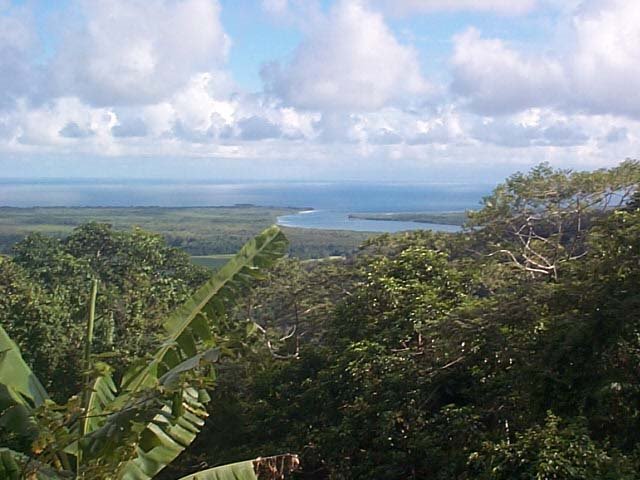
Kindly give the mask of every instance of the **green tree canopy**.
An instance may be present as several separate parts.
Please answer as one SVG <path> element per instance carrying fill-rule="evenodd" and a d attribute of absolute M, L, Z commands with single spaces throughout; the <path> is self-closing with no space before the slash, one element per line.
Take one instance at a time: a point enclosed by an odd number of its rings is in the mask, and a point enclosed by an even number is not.
<path fill-rule="evenodd" d="M 16 245 L 13 259 L 4 259 L 0 264 L 2 283 L 10 292 L 0 298 L 0 323 L 25 352 L 25 356 L 38 376 L 47 380 L 47 387 L 56 399 L 63 400 L 79 388 L 87 299 L 93 278 L 99 281 L 101 294 L 98 299 L 97 309 L 101 313 L 96 321 L 94 350 L 109 355 L 118 375 L 132 358 L 142 355 L 157 343 L 156 335 L 164 315 L 187 298 L 193 290 L 209 277 L 209 271 L 191 264 L 188 255 L 177 249 L 167 247 L 162 237 L 137 229 L 127 232 L 114 231 L 109 225 L 90 223 L 77 228 L 65 239 L 50 238 L 38 234 L 30 235 Z"/>

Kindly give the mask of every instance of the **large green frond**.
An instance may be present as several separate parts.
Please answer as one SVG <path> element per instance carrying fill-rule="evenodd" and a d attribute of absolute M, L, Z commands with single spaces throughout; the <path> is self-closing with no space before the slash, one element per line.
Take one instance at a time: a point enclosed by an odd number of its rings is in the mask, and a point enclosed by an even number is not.
<path fill-rule="evenodd" d="M 34 437 L 37 432 L 37 426 L 31 415 L 32 409 L 40 406 L 48 399 L 48 395 L 44 388 L 23 359 L 19 349 L 3 328 L 0 325 L 0 427 L 24 437 Z"/>
<path fill-rule="evenodd" d="M 0 385 L 4 386 L 15 402 L 31 407 L 37 407 L 43 404 L 48 397 L 47 393 L 42 385 L 23 359 L 19 349 L 0 325 Z"/>
<path fill-rule="evenodd" d="M 245 461 L 204 470 L 181 478 L 180 480 L 259 480 L 255 473 L 253 461 L 249 460 L 250 461 Z"/>
<path fill-rule="evenodd" d="M 218 321 L 222 319 L 226 308 L 236 300 L 241 290 L 261 275 L 260 269 L 271 265 L 286 252 L 287 240 L 277 227 L 271 227 L 246 244 L 218 273 L 170 316 L 164 323 L 165 334 L 161 346 L 151 360 L 133 367 L 123 376 L 121 393 L 112 403 L 120 410 L 108 417 L 102 426 L 81 440 L 85 459 L 97 459 L 115 450 L 133 433 L 140 431 L 134 458 L 122 464 L 117 473 L 117 478 L 125 480 L 149 480 L 170 463 L 194 440 L 201 428 L 207 415 L 205 405 L 209 398 L 205 391 L 197 387 L 198 382 L 192 372 L 201 372 L 207 365 L 218 361 L 219 353 L 213 334 Z"/>
<path fill-rule="evenodd" d="M 104 421 L 104 414 L 109 405 L 115 400 L 116 396 L 117 390 L 111 375 L 110 368 L 105 364 L 98 364 L 94 370 L 100 369 L 100 374 L 96 376 L 89 387 L 89 395 L 85 413 L 83 419 L 82 434 L 90 433 L 98 429 Z"/>
<path fill-rule="evenodd" d="M 26 479 L 35 480 L 56 480 L 71 479 L 70 475 L 66 475 L 56 471 L 30 458 L 25 455 L 7 448 L 0 448 L 0 479 L 5 480 L 22 480 Z"/>
<path fill-rule="evenodd" d="M 165 337 L 162 345 L 150 362 L 132 368 L 123 378 L 122 387 L 124 391 L 135 392 L 144 387 L 156 387 L 159 377 L 172 368 L 185 358 L 191 357 L 197 353 L 197 344 L 211 340 L 210 322 L 220 318 L 225 309 L 225 303 L 235 300 L 240 290 L 260 275 L 260 268 L 270 266 L 286 252 L 287 240 L 278 227 L 272 226 L 243 246 L 239 253 L 234 257 L 164 322 Z"/>
<path fill-rule="evenodd" d="M 290 473 L 299 468 L 299 459 L 297 455 L 289 454 L 267 457 L 260 457 L 255 459 L 221 466 L 197 472 L 183 477 L 178 480 L 283 480 Z"/>
<path fill-rule="evenodd" d="M 136 450 L 135 458 L 125 463 L 119 470 L 117 478 L 123 480 L 147 480 L 152 478 L 161 470 L 178 456 L 185 448 L 191 444 L 204 424 L 207 413 L 199 391 L 191 388 L 187 388 L 179 393 L 177 412 L 175 399 L 163 400 L 162 405 L 155 416 L 146 426 L 140 437 Z"/>

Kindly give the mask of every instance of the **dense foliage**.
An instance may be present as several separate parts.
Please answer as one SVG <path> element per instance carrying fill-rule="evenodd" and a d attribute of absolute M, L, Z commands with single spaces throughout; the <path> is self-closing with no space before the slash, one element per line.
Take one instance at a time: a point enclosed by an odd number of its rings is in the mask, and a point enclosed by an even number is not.
<path fill-rule="evenodd" d="M 640 163 L 631 160 L 611 169 L 577 173 L 540 166 L 528 173 L 512 175 L 487 198 L 460 234 L 417 232 L 380 236 L 367 242 L 354 257 L 308 262 L 286 258 L 271 268 L 251 294 L 243 297 L 232 313 L 236 323 L 255 321 L 256 351 L 225 364 L 220 371 L 206 423 L 199 437 L 162 478 L 175 478 L 199 465 L 216 465 L 288 450 L 301 454 L 300 479 L 593 479 L 632 479 L 640 477 L 640 199 Z M 54 290 L 45 270 L 25 268 L 25 264 L 37 265 L 38 242 L 23 243 L 14 261 L 3 260 L 3 287 L 12 293 L 0 312 L 18 312 L 3 322 L 19 338 L 38 338 L 40 353 L 31 352 L 29 360 L 34 366 L 61 347 L 50 340 L 49 313 L 74 304 L 70 292 L 58 303 L 47 300 Z M 59 253 L 60 278 L 75 278 L 74 261 L 65 262 Z M 90 254 L 77 269 L 98 269 Z M 95 225 L 87 228 L 86 244 L 101 231 Z M 175 275 L 189 286 L 189 269 Z M 103 283 L 118 277 L 104 272 Z M 109 312 L 115 305 L 104 304 L 100 307 Z"/>
<path fill-rule="evenodd" d="M 516 174 L 490 196 L 466 233 L 453 235 L 419 232 L 382 236 L 367 243 L 357 257 L 345 263 L 283 267 L 263 288 L 262 298 L 276 298 L 274 305 L 264 299 L 265 322 L 277 326 L 279 317 L 284 341 L 279 352 L 291 355 L 288 360 L 272 359 L 260 370 L 239 366 L 217 393 L 217 410 L 184 461 L 216 463 L 262 451 L 292 450 L 302 454 L 302 479 L 426 478 L 441 479 L 493 478 L 518 479 L 638 478 L 640 474 L 640 316 L 640 210 L 632 195 L 640 181 L 640 164 L 628 162 L 612 170 L 575 174 L 542 166 L 527 174 Z M 530 252 L 508 226 L 534 215 L 538 237 L 528 245 L 545 257 L 551 250 L 558 262 L 544 272 L 522 266 Z M 300 318 L 298 336 L 290 337 L 292 316 L 303 301 L 305 312 L 321 311 L 322 318 L 312 318 L 308 328 Z M 598 199 L 587 209 L 575 209 L 575 194 L 600 199 L 613 193 L 618 200 L 606 206 Z M 333 291 L 304 289 L 314 283 L 334 285 Z M 544 201 L 541 192 L 562 191 L 553 201 Z M 563 232 L 550 228 L 561 216 Z M 509 249 L 519 262 L 508 255 L 494 254 Z M 292 357 L 294 338 L 299 350 Z"/>
<path fill-rule="evenodd" d="M 86 321 L 83 355 L 83 384 L 80 392 L 63 404 L 54 402 L 22 357 L 20 350 L 0 325 L 0 438 L 4 442 L 0 452 L 0 478 L 21 479 L 61 480 L 65 478 L 90 479 L 150 480 L 175 459 L 197 436 L 207 416 L 205 406 L 211 400 L 208 391 L 215 385 L 216 365 L 226 357 L 241 355 L 248 337 L 246 325 L 229 319 L 228 309 L 255 279 L 261 276 L 260 270 L 270 266 L 286 252 L 287 241 L 275 225 L 245 244 L 238 254 L 165 318 L 159 328 L 160 341 L 145 357 L 131 358 L 118 387 L 113 379 L 111 367 L 93 354 L 93 343 L 99 280 L 93 279 Z M 200 471 L 185 478 L 228 480 L 275 480 L 298 466 L 297 456 L 287 454 L 274 457 L 260 458 Z"/>
<path fill-rule="evenodd" d="M 86 305 L 92 279 L 100 280 L 100 288 L 97 309 L 101 312 L 96 322 L 94 348 L 95 353 L 109 353 L 118 374 L 132 357 L 144 355 L 157 344 L 156 333 L 164 315 L 182 302 L 210 276 L 209 271 L 190 264 L 188 255 L 177 249 L 167 247 L 160 236 L 137 229 L 127 232 L 114 231 L 108 224 L 89 223 L 77 228 L 63 240 L 32 234 L 15 245 L 13 259 L 0 258 L 0 324 L 19 345 L 26 359 L 56 400 L 64 400 L 79 389 L 82 372 L 82 344 L 85 333 Z"/>

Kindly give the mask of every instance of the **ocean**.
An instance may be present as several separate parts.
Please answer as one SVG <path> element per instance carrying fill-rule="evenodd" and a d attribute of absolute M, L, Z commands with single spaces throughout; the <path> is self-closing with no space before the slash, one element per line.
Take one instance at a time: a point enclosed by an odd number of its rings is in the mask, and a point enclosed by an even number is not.
<path fill-rule="evenodd" d="M 441 183 L 300 182 L 241 183 L 233 182 L 179 182 L 151 180 L 106 180 L 48 179 L 44 180 L 0 180 L 0 206 L 26 207 L 41 206 L 158 206 L 173 207 L 200 206 L 224 206 L 240 204 L 300 208 L 303 213 L 281 217 L 279 223 L 290 227 L 336 229 L 385 232 L 428 228 L 451 231 L 456 227 L 410 222 L 383 221 L 348 219 L 349 213 L 416 212 L 458 211 L 477 208 L 482 197 L 490 192 L 494 185 L 451 184 Z"/>

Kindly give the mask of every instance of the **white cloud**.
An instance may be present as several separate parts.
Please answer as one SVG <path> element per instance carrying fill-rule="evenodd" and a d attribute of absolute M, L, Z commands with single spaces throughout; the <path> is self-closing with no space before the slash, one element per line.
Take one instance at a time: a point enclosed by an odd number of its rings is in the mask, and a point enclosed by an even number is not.
<path fill-rule="evenodd" d="M 452 57 L 453 91 L 465 97 L 476 111 L 492 114 L 519 111 L 526 108 L 551 106 L 568 111 L 583 111 L 598 114 L 608 113 L 640 117 L 640 93 L 633 79 L 640 78 L 640 2 L 624 0 L 594 0 L 583 4 L 571 14 L 570 27 L 561 44 L 549 46 L 560 53 L 535 55 L 522 53 L 498 39 L 482 38 L 477 30 L 472 29 L 454 38 L 454 53 Z"/>
<path fill-rule="evenodd" d="M 566 93 L 564 68 L 559 62 L 543 57 L 527 57 L 514 50 L 498 39 L 483 39 L 477 29 L 471 28 L 454 38 L 454 51 L 451 61 L 452 71 L 454 79 L 452 85 L 454 92 L 468 97 L 474 110 L 492 114 L 517 111 L 531 106 L 546 105 L 560 101 Z"/>
<path fill-rule="evenodd" d="M 228 99 L 224 92 L 219 92 L 215 80 L 215 75 L 208 73 L 204 73 L 193 77 L 185 87 L 174 95 L 170 100 L 176 119 L 186 130 L 203 132 L 212 128 L 221 127 L 232 122 L 237 108 L 237 102 Z"/>
<path fill-rule="evenodd" d="M 31 149 L 38 148 L 59 147 L 63 149 L 67 146 L 85 142 L 97 151 L 107 146 L 111 149 L 111 128 L 116 124 L 116 115 L 108 108 L 89 108 L 76 98 L 67 97 L 57 99 L 35 108 L 28 105 L 24 102 L 20 102 L 17 109 L 11 116 L 12 122 L 15 126 L 12 135 L 17 145 Z"/>
<path fill-rule="evenodd" d="M 83 28 L 68 35 L 60 47 L 53 69 L 59 92 L 68 95 L 77 95 L 94 105 L 141 104 L 154 102 L 172 94 L 195 74 L 216 69 L 225 59 L 230 42 L 219 20 L 219 6 L 216 0 L 185 0 L 180 2 L 167 0 L 80 0 L 80 6 L 85 17 Z"/>
<path fill-rule="evenodd" d="M 568 59 L 572 83 L 576 89 L 576 103 L 598 113 L 614 112 L 636 116 L 640 116 L 640 90 L 637 86 L 640 75 L 640 2 L 632 0 L 607 0 L 609 1 L 589 2 L 573 18 L 574 37 L 575 46 Z"/>
<path fill-rule="evenodd" d="M 114 137 L 119 137 L 123 138 L 132 137 L 145 137 L 148 133 L 148 128 L 144 120 L 138 117 L 128 117 L 120 118 L 118 115 L 118 123 L 111 128 L 111 132 Z"/>
<path fill-rule="evenodd" d="M 12 6 L 9 2 L 7 5 L 0 4 L 0 109 L 13 107 L 18 99 L 27 95 L 32 96 L 36 94 L 37 80 L 39 72 L 29 61 L 37 48 L 36 35 L 34 34 L 32 16 L 27 7 Z"/>
<path fill-rule="evenodd" d="M 240 138 L 244 140 L 259 140 L 276 138 L 280 137 L 282 132 L 278 126 L 267 119 L 259 116 L 253 116 L 242 119 L 238 122 L 238 127 L 240 130 Z"/>
<path fill-rule="evenodd" d="M 578 126 L 567 123 L 559 123 L 548 125 L 528 125 L 503 119 L 499 119 L 478 124 L 473 132 L 474 138 L 483 142 L 508 147 L 572 147 L 586 144 L 589 140 L 589 136 Z"/>
<path fill-rule="evenodd" d="M 296 50 L 290 63 L 285 65 L 269 64 L 263 70 L 263 77 L 269 91 L 280 97 L 288 104 L 299 108 L 323 110 L 366 110 L 377 109 L 389 104 L 400 102 L 408 96 L 423 96 L 431 90 L 422 76 L 417 53 L 410 47 L 399 43 L 385 23 L 382 15 L 367 8 L 363 2 L 342 0 L 333 6 L 327 16 L 318 19 L 306 33 L 306 38 Z"/>
<path fill-rule="evenodd" d="M 460 114 L 453 108 L 449 106 L 442 109 L 435 115 L 420 119 L 415 122 L 415 127 L 409 130 L 407 137 L 407 143 L 412 145 L 431 144 L 438 144 L 443 145 L 461 143 L 466 143 L 466 134 Z"/>
<path fill-rule="evenodd" d="M 358 142 L 361 136 L 358 129 L 359 117 L 360 116 L 346 112 L 339 112 L 328 111 L 323 113 L 314 125 L 319 133 L 318 137 L 321 142 L 328 143 L 338 143 L 345 144 Z"/>
<path fill-rule="evenodd" d="M 385 10 L 398 15 L 405 15 L 415 13 L 429 13 L 437 11 L 484 11 L 507 15 L 520 15 L 528 13 L 534 9 L 538 3 L 537 0 L 373 0 L 378 4 L 385 8 Z"/>
<path fill-rule="evenodd" d="M 615 143 L 624 141 L 628 140 L 629 136 L 629 130 L 625 127 L 612 127 L 603 138 L 608 143 Z"/>
<path fill-rule="evenodd" d="M 261 0 L 261 6 L 263 11 L 279 24 L 283 25 L 292 26 L 302 29 L 307 29 L 312 28 L 317 21 L 323 17 L 323 9 L 320 0 Z"/>
<path fill-rule="evenodd" d="M 394 145 L 403 143 L 403 137 L 398 133 L 388 128 L 383 128 L 373 132 L 368 133 L 367 141 L 374 144 L 385 145 Z"/>
<path fill-rule="evenodd" d="M 267 12 L 273 15 L 279 16 L 288 13 L 289 5 L 288 0 L 262 0 L 262 8 Z"/>
<path fill-rule="evenodd" d="M 94 135 L 94 131 L 88 126 L 82 126 L 75 122 L 71 121 L 66 124 L 63 128 L 59 130 L 59 135 L 63 137 L 70 138 L 85 138 Z"/>
<path fill-rule="evenodd" d="M 406 172 L 438 171 L 443 165 L 503 166 L 505 173 L 544 160 L 567 166 L 602 166 L 636 154 L 640 147 L 639 101 L 634 79 L 640 77 L 639 6 L 622 0 L 592 1 L 570 13 L 568 41 L 548 46 L 552 53 L 526 51 L 503 40 L 485 37 L 471 28 L 455 37 L 451 67 L 454 97 L 433 97 L 433 89 L 422 75 L 417 50 L 399 41 L 376 8 L 392 8 L 391 1 L 338 0 L 327 11 L 315 0 L 263 0 L 264 9 L 302 31 L 303 41 L 285 62 L 265 68 L 270 92 L 251 94 L 239 92 L 224 64 L 229 43 L 221 24 L 217 0 L 87 0 L 82 3 L 84 17 L 63 21 L 62 31 L 80 25 L 68 38 L 62 38 L 57 51 L 42 55 L 28 9 L 5 6 L 0 4 L 0 161 L 17 153 L 149 158 L 150 166 L 159 158 L 175 157 L 175 171 L 185 159 L 243 159 L 245 165 L 312 176 L 308 164 L 330 176 L 350 172 L 410 178 Z M 514 14 L 525 11 L 527 2 L 399 1 L 392 4 L 413 13 L 452 9 Z M 39 72 L 47 70 L 52 87 L 45 98 Z M 542 6 L 565 1 L 539 0 Z"/>

